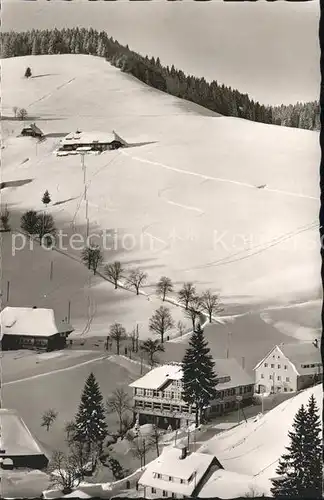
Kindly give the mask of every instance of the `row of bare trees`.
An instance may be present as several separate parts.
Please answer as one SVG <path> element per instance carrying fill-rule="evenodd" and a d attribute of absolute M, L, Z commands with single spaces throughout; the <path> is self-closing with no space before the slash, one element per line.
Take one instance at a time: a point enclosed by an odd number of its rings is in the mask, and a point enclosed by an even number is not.
<path fill-rule="evenodd" d="M 219 295 L 208 290 L 199 295 L 193 283 L 185 283 L 177 294 L 178 303 L 185 308 L 187 315 L 192 321 L 194 330 L 200 314 L 204 314 L 208 316 L 209 322 L 212 322 L 213 316 L 223 310 L 220 303 Z M 114 285 L 116 290 L 121 284 L 121 280 L 125 280 L 123 284 L 135 290 L 137 295 L 139 295 L 140 289 L 147 281 L 148 276 L 146 272 L 139 268 L 134 269 L 125 275 L 125 269 L 119 261 L 108 264 L 104 267 L 104 272 L 107 277 Z M 83 252 L 82 257 L 83 262 L 87 264 L 89 269 L 93 269 L 95 274 L 99 264 L 102 263 L 103 258 L 99 247 L 94 245 L 86 248 Z M 156 293 L 165 301 L 170 293 L 174 292 L 174 287 L 171 279 L 166 276 L 162 276 L 156 286 Z M 165 309 L 161 309 L 152 323 L 152 330 L 155 330 L 154 323 L 157 318 L 159 325 L 159 333 L 161 332 L 160 323 L 165 322 L 166 327 L 165 331 L 172 328 L 170 318 Z"/>

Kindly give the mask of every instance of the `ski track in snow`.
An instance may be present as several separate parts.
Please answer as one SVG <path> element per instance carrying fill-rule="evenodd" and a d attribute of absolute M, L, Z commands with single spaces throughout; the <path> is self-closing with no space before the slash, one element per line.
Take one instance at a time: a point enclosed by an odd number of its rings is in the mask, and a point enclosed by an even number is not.
<path fill-rule="evenodd" d="M 133 160 L 143 163 L 145 163 L 166 169 L 172 171 L 183 174 L 190 175 L 200 178 L 204 180 L 209 180 L 217 182 L 222 182 L 236 185 L 252 189 L 256 189 L 256 186 L 251 184 L 237 181 L 230 179 L 209 176 L 204 174 L 199 173 L 181 169 L 174 167 L 161 163 L 131 155 L 124 151 L 121 151 L 123 155 L 127 156 Z M 307 195 L 271 188 L 264 187 L 263 191 L 264 191 L 300 198 L 314 200 L 318 201 L 318 197 Z"/>
<path fill-rule="evenodd" d="M 165 188 L 161 190 L 159 190 L 158 195 L 160 199 L 167 203 L 187 210 L 194 211 L 198 212 L 200 216 L 204 214 L 204 211 L 199 208 L 191 206 L 184 205 L 170 200 L 163 196 L 162 197 L 162 192 L 164 192 L 170 189 L 172 189 L 172 187 L 168 187 L 170 188 Z"/>
<path fill-rule="evenodd" d="M 63 88 L 71 83 L 76 80 L 76 77 L 75 77 L 65 82 L 57 87 L 51 92 L 43 96 L 29 104 L 27 107 L 28 108 L 37 103 L 47 98 L 51 97 L 54 93 Z"/>

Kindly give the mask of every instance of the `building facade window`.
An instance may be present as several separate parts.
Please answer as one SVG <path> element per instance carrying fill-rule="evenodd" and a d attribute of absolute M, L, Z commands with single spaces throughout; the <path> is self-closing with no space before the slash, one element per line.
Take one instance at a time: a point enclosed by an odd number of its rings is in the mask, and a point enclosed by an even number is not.
<path fill-rule="evenodd" d="M 153 390 L 151 389 L 146 389 L 145 394 L 145 395 L 149 397 L 153 397 Z"/>
<path fill-rule="evenodd" d="M 156 493 L 156 490 L 153 486 L 151 489 L 151 493 L 154 494 Z"/>
<path fill-rule="evenodd" d="M 284 369 L 287 370 L 288 368 L 288 366 L 286 365 L 284 365 Z"/>
<path fill-rule="evenodd" d="M 272 381 L 272 377 L 273 378 L 271 374 L 269 376 L 270 381 L 271 379 Z"/>
<path fill-rule="evenodd" d="M 281 369 L 281 365 L 279 363 L 278 365 L 278 369 Z"/>
<path fill-rule="evenodd" d="M 261 374 L 261 379 L 264 379 L 264 374 Z"/>
<path fill-rule="evenodd" d="M 162 495 L 164 496 L 162 497 L 167 497 L 168 496 L 167 491 L 163 490 Z"/>
<path fill-rule="evenodd" d="M 271 368 L 274 368 L 275 365 L 273 364 L 271 364 Z"/>
<path fill-rule="evenodd" d="M 288 377 L 286 377 L 286 382 L 290 382 L 290 378 Z"/>
<path fill-rule="evenodd" d="M 268 367 L 268 363 L 264 363 L 264 367 Z"/>
<path fill-rule="evenodd" d="M 277 379 L 279 382 L 281 380 L 281 376 L 278 376 Z"/>

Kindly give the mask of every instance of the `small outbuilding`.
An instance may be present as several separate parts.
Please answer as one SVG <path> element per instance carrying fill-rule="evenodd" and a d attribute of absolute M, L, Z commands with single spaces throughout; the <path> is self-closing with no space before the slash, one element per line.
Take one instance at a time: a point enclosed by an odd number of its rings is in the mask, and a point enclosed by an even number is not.
<path fill-rule="evenodd" d="M 34 123 L 32 124 L 29 125 L 29 126 L 22 129 L 21 134 L 23 136 L 28 136 L 30 137 L 41 138 L 45 136 L 38 126 Z"/>

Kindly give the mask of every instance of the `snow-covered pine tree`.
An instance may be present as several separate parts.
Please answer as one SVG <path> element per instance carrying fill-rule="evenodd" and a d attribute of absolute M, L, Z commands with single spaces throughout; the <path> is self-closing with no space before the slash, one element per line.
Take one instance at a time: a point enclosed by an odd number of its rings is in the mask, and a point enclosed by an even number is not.
<path fill-rule="evenodd" d="M 314 395 L 313 393 L 309 399 L 307 407 L 307 427 L 306 444 L 307 448 L 306 452 L 307 460 L 307 468 L 304 468 L 304 478 L 307 496 L 313 498 L 320 498 L 322 494 L 322 482 L 323 460 L 323 447 L 321 437 L 322 433 L 319 412 Z"/>
<path fill-rule="evenodd" d="M 198 324 L 197 328 L 192 335 L 189 342 L 189 346 L 182 361 L 183 377 L 183 399 L 190 405 L 196 405 L 196 425 L 197 427 L 204 417 L 204 410 L 216 396 L 217 376 L 214 371 L 214 363 L 206 340 L 200 324 Z"/>
<path fill-rule="evenodd" d="M 105 419 L 105 412 L 103 398 L 98 384 L 92 371 L 86 381 L 78 411 L 75 418 L 75 440 L 86 441 L 89 452 L 92 445 L 98 445 L 100 449 L 107 434 L 107 425 Z"/>
<path fill-rule="evenodd" d="M 310 399 L 307 409 L 302 405 L 295 416 L 292 426 L 293 430 L 288 433 L 290 440 L 290 445 L 286 447 L 287 452 L 282 455 L 276 472 L 279 477 L 272 480 L 273 486 L 271 489 L 273 496 L 277 498 L 285 497 L 296 498 L 321 498 L 321 460 L 320 427 L 315 400 Z"/>

